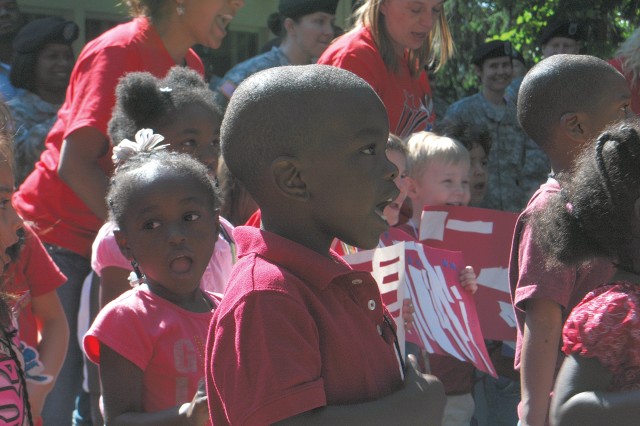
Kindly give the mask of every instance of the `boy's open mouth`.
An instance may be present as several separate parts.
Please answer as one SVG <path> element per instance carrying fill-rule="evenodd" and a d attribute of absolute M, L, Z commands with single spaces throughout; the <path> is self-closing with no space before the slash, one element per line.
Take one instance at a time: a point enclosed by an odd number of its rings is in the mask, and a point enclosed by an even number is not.
<path fill-rule="evenodd" d="M 376 205 L 375 211 L 385 222 L 387 221 L 386 217 L 383 212 L 386 207 L 392 203 L 393 203 L 393 199 L 390 198 Z"/>

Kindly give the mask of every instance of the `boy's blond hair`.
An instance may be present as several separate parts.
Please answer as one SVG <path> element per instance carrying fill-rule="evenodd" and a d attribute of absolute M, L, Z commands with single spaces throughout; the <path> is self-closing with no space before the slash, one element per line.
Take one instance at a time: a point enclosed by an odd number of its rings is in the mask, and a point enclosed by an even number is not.
<path fill-rule="evenodd" d="M 470 163 L 470 158 L 468 150 L 459 142 L 454 139 L 447 137 L 438 135 L 431 132 L 423 131 L 412 134 L 407 143 L 408 150 L 407 161 L 407 168 L 409 176 L 413 179 L 419 179 L 432 161 L 438 161 L 445 164 L 458 164 L 462 162 Z"/>

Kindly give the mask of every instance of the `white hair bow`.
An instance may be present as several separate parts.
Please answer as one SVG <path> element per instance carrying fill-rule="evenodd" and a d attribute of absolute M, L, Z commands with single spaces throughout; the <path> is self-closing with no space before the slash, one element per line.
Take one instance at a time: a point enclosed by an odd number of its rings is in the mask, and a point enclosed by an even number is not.
<path fill-rule="evenodd" d="M 169 144 L 164 144 L 160 145 L 160 143 L 164 141 L 164 137 L 159 134 L 154 134 L 152 129 L 143 128 L 138 131 L 135 136 L 135 142 L 124 138 L 113 150 L 112 160 L 115 166 L 118 166 L 133 156 L 141 152 L 149 152 L 155 150 L 165 149 Z"/>

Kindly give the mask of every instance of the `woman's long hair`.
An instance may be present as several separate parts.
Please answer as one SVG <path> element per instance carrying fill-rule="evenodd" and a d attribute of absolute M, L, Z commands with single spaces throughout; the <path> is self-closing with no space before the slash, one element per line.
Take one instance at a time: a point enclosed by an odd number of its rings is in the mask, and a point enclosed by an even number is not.
<path fill-rule="evenodd" d="M 445 64 L 453 55 L 455 49 L 444 11 L 442 11 L 438 20 L 432 29 L 427 40 L 420 49 L 409 50 L 407 58 L 411 75 L 415 78 L 427 67 L 433 67 L 437 70 Z M 393 47 L 393 43 L 386 29 L 385 18 L 380 9 L 384 0 L 366 0 L 354 13 L 353 17 L 355 24 L 354 30 L 364 26 L 369 29 L 380 52 L 384 63 L 388 69 L 397 72 L 399 68 L 398 58 Z"/>

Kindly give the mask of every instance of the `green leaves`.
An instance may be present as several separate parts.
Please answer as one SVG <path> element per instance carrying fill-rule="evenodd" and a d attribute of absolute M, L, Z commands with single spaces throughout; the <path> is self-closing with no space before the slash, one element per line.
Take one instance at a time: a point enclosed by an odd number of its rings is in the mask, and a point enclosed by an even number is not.
<path fill-rule="evenodd" d="M 483 42 L 494 39 L 509 40 L 523 55 L 531 66 L 541 59 L 541 55 L 538 36 L 547 23 L 558 17 L 566 17 L 586 23 L 589 28 L 588 40 L 583 43 L 581 52 L 607 59 L 612 57 L 620 43 L 640 24 L 640 9 L 637 5 L 638 0 L 561 0 L 446 0 L 445 5 L 447 15 L 457 50 L 456 56 L 433 77 L 436 95 L 449 104 L 478 90 L 478 83 L 470 59 L 474 49 Z"/>

